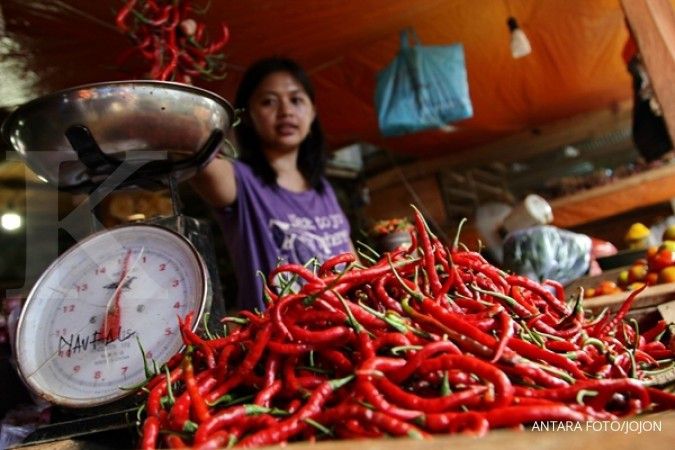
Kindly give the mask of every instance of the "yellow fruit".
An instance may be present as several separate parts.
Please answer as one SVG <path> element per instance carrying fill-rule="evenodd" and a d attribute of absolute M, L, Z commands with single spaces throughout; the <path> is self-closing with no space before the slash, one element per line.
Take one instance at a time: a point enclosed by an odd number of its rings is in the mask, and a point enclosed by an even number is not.
<path fill-rule="evenodd" d="M 663 234 L 662 240 L 664 241 L 671 240 L 675 241 L 675 224 L 670 224 L 666 229 Z"/>
<path fill-rule="evenodd" d="M 635 264 L 629 268 L 627 276 L 627 282 L 632 283 L 638 281 L 643 281 L 646 277 L 648 272 L 648 268 L 646 264 Z"/>
<path fill-rule="evenodd" d="M 645 285 L 645 283 L 637 281 L 636 281 L 627 286 L 626 290 L 628 291 L 632 291 L 637 289 L 640 288 Z"/>
<path fill-rule="evenodd" d="M 629 275 L 630 275 L 628 270 L 624 270 L 619 273 L 617 280 L 617 284 L 620 285 L 627 285 L 629 282 Z"/>
<path fill-rule="evenodd" d="M 675 240 L 664 240 L 658 248 L 658 250 L 664 250 L 675 251 Z"/>
<path fill-rule="evenodd" d="M 668 283 L 675 282 L 675 266 L 668 266 L 661 270 L 659 273 L 658 279 L 659 283 Z"/>
<path fill-rule="evenodd" d="M 643 224 L 638 222 L 631 225 L 631 226 L 625 236 L 624 239 L 629 248 L 633 249 L 638 248 L 646 247 L 648 244 L 647 238 L 648 239 L 650 235 L 650 230 Z"/>
<path fill-rule="evenodd" d="M 627 233 L 624 239 L 632 241 L 635 240 L 642 239 L 650 235 L 650 230 L 643 224 L 639 222 L 632 224 Z"/>

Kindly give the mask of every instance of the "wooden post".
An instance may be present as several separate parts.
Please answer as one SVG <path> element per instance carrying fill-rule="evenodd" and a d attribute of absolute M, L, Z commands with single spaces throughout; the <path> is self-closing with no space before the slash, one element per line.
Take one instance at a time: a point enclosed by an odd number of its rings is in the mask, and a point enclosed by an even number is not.
<path fill-rule="evenodd" d="M 663 115 L 671 140 L 675 143 L 675 12 L 669 0 L 621 0 L 621 4 L 636 41 L 651 81 L 656 96 L 661 106 Z"/>

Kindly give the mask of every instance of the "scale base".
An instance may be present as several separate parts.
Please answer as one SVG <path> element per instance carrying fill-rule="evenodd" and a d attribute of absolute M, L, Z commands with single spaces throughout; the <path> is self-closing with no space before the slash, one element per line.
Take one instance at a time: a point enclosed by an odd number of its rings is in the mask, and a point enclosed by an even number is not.
<path fill-rule="evenodd" d="M 92 416 L 70 420 L 60 421 L 39 427 L 19 444 L 9 448 L 14 449 L 20 449 L 43 448 L 42 444 L 54 443 L 58 441 L 64 441 L 76 438 L 84 438 L 73 442 L 72 445 L 59 446 L 55 447 L 51 446 L 47 448 L 69 449 L 76 448 L 99 449 L 126 449 L 131 447 L 134 441 L 138 436 L 135 430 L 136 415 L 137 407 Z"/>

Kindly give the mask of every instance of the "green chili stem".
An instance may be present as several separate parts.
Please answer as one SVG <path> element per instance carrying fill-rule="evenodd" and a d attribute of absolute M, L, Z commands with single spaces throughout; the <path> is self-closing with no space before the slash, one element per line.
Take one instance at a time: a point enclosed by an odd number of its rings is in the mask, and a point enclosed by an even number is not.
<path fill-rule="evenodd" d="M 304 418 L 304 422 L 311 426 L 315 428 L 324 434 L 332 437 L 334 435 L 333 434 L 330 429 L 329 429 L 323 425 L 313 419 L 309 418 Z"/>

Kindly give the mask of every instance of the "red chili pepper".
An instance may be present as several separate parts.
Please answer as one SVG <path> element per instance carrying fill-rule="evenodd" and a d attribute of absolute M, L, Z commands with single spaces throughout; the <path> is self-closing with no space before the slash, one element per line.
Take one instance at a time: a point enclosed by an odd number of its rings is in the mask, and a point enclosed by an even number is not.
<path fill-rule="evenodd" d="M 190 419 L 190 411 L 191 399 L 188 392 L 183 392 L 176 400 L 168 415 L 168 425 L 172 430 L 182 432 L 185 424 Z M 203 396 L 217 384 L 217 380 L 213 377 L 211 372 L 202 372 L 196 377 L 200 394 Z"/>
<path fill-rule="evenodd" d="M 272 285 L 277 276 L 283 273 L 291 273 L 299 277 L 307 282 L 312 282 L 317 284 L 321 286 L 325 286 L 327 284 L 325 282 L 311 271 L 305 267 L 300 265 L 294 264 L 283 264 L 278 266 L 269 274 L 268 278 L 268 282 Z"/>
<path fill-rule="evenodd" d="M 290 316 L 289 319 L 300 325 L 331 324 L 344 324 L 348 317 L 344 312 L 333 309 L 332 306 L 330 310 L 317 309 L 320 305 L 322 307 L 326 306 L 318 301 L 315 307 L 309 308 L 296 309 L 285 315 Z"/>
<path fill-rule="evenodd" d="M 213 54 L 219 51 L 228 43 L 230 34 L 229 29 L 225 23 L 221 23 L 221 32 L 222 34 L 220 38 L 212 43 L 212 44 L 205 48 L 204 52 L 207 54 Z"/>
<path fill-rule="evenodd" d="M 656 325 L 655 325 L 650 329 L 642 333 L 641 336 L 645 338 L 646 343 L 651 342 L 667 328 L 667 322 L 663 319 L 658 321 Z"/>
<path fill-rule="evenodd" d="M 222 429 L 221 431 L 217 431 L 211 434 L 206 441 L 196 446 L 192 446 L 196 450 L 215 450 L 224 448 L 228 443 L 229 440 L 233 437 L 236 439 L 238 436 L 230 430 L 226 431 Z"/>
<path fill-rule="evenodd" d="M 438 275 L 435 268 L 435 262 L 434 253 L 429 235 L 427 231 L 427 226 L 419 211 L 415 210 L 414 218 L 416 231 L 420 240 L 420 248 L 423 254 L 424 262 L 424 267 L 431 286 L 431 295 L 435 297 L 439 293 L 442 288 Z"/>
<path fill-rule="evenodd" d="M 319 350 L 319 356 L 327 361 L 327 365 L 332 367 L 338 375 L 342 376 L 353 372 L 354 368 L 354 364 L 350 359 L 346 357 L 344 353 L 338 350 L 334 349 Z"/>
<path fill-rule="evenodd" d="M 287 338 L 292 341 L 293 337 L 288 328 L 284 322 L 284 310 L 290 307 L 292 303 L 305 300 L 307 296 L 300 294 L 292 294 L 284 297 L 270 307 L 270 315 L 272 319 L 272 322 L 277 329 Z"/>
<path fill-rule="evenodd" d="M 406 313 L 419 323 L 426 325 L 427 329 L 431 327 L 441 333 L 447 334 L 450 338 L 466 351 L 486 358 L 493 354 L 494 339 L 487 335 L 483 336 L 485 333 L 469 324 L 461 321 L 461 325 L 453 322 L 453 325 L 458 328 L 451 328 L 445 323 L 440 322 L 438 319 L 429 314 L 424 314 L 417 311 L 408 304 L 407 300 L 403 300 L 402 304 Z M 468 335 L 465 331 L 470 330 Z M 431 304 L 436 305 L 429 300 Z"/>
<path fill-rule="evenodd" d="M 386 290 L 385 286 L 389 282 L 394 279 L 394 276 L 390 274 L 386 274 L 375 281 L 374 287 L 374 291 L 377 296 L 378 300 L 389 309 L 400 313 L 402 312 L 402 308 L 399 302 L 390 297 Z"/>
<path fill-rule="evenodd" d="M 128 26 L 126 22 L 131 12 L 134 8 L 138 0 L 129 0 L 120 10 L 117 14 L 116 19 L 116 25 L 118 29 L 125 33 L 129 32 Z"/>
<path fill-rule="evenodd" d="M 306 344 L 284 343 L 277 341 L 270 341 L 268 344 L 268 348 L 270 352 L 282 355 L 302 355 L 310 352 L 311 351 L 319 349 L 319 347 L 311 344 Z"/>
<path fill-rule="evenodd" d="M 360 405 L 354 404 L 343 404 L 327 410 L 319 414 L 316 418 L 317 422 L 327 425 L 344 422 L 351 418 L 356 419 L 363 424 L 369 424 L 374 426 L 389 434 L 396 436 L 404 436 L 420 438 L 426 438 L 430 437 L 427 433 L 412 425 L 380 412 L 369 410 Z"/>
<path fill-rule="evenodd" d="M 513 298 L 520 304 L 528 311 L 535 316 L 539 312 L 535 305 L 529 299 L 524 296 L 520 287 L 518 286 L 511 286 L 509 295 Z"/>
<path fill-rule="evenodd" d="M 570 313 L 569 309 L 565 303 L 558 299 L 550 292 L 542 286 L 535 282 L 523 276 L 515 275 L 510 275 L 506 277 L 506 281 L 509 285 L 513 285 L 528 289 L 543 299 L 560 314 L 564 317 L 569 315 Z"/>
<path fill-rule="evenodd" d="M 543 281 L 544 286 L 545 285 L 550 286 L 554 288 L 556 293 L 556 297 L 561 301 L 564 302 L 565 300 L 565 291 L 563 286 L 560 282 L 553 280 L 547 279 Z"/>
<path fill-rule="evenodd" d="M 327 285 L 331 285 L 337 281 L 339 281 L 349 286 L 364 284 L 364 283 L 371 282 L 384 275 L 391 272 L 391 268 L 386 260 L 384 262 L 366 269 L 348 271 L 348 273 L 340 275 L 335 275 L 324 278 L 323 283 Z M 411 271 L 420 260 L 415 259 L 396 261 L 392 258 L 393 263 L 399 273 L 405 273 L 406 270 Z"/>
<path fill-rule="evenodd" d="M 501 334 L 495 353 L 490 362 L 494 363 L 499 360 L 502 356 L 514 332 L 514 323 L 512 319 L 509 314 L 503 311 L 499 314 L 501 326 Z"/>
<path fill-rule="evenodd" d="M 273 383 L 258 392 L 254 400 L 254 404 L 265 407 L 269 407 L 272 398 L 280 392 L 284 384 L 279 380 L 275 380 Z"/>
<path fill-rule="evenodd" d="M 151 389 L 146 403 L 147 407 L 147 416 L 159 416 L 161 409 L 161 399 L 166 393 L 168 389 L 167 379 L 165 375 L 160 375 L 158 376 L 164 379 L 164 383 L 158 384 Z M 178 367 L 171 371 L 169 378 L 171 384 L 175 383 L 182 375 L 182 368 Z"/>
<path fill-rule="evenodd" d="M 570 327 L 563 330 L 551 326 L 545 323 L 543 319 L 550 316 L 545 314 L 541 314 L 535 317 L 534 317 L 527 322 L 528 327 L 555 336 L 567 339 L 574 339 L 581 331 L 581 323 L 577 322 Z"/>
<path fill-rule="evenodd" d="M 304 420 L 318 414 L 325 403 L 329 398 L 330 394 L 345 384 L 352 380 L 352 376 L 346 378 L 323 382 L 310 396 L 306 404 L 289 418 L 281 421 L 276 426 L 264 429 L 246 437 L 240 441 L 238 445 L 242 447 L 254 447 L 273 444 L 285 441 L 299 432 L 304 424 Z"/>
<path fill-rule="evenodd" d="M 157 416 L 151 416 L 147 417 L 143 425 L 142 438 L 140 448 L 144 450 L 150 450 L 156 448 L 157 440 L 159 433 L 160 421 Z"/>
<path fill-rule="evenodd" d="M 505 273 L 490 264 L 471 257 L 466 253 L 455 253 L 452 257 L 454 263 L 460 266 L 462 266 L 484 275 L 498 286 L 501 292 L 506 292 L 511 285 L 505 277 Z"/>
<path fill-rule="evenodd" d="M 155 387 L 160 384 L 166 382 L 166 375 L 163 373 L 159 373 L 152 378 L 145 386 L 146 391 L 151 391 Z M 183 354 L 178 352 L 177 354 L 173 355 L 165 365 L 170 371 L 172 371 L 177 368 L 180 368 L 181 362 L 182 364 Z"/>
<path fill-rule="evenodd" d="M 356 391 L 365 397 L 366 400 L 372 404 L 379 410 L 399 419 L 407 420 L 422 416 L 423 412 L 419 410 L 413 410 L 406 408 L 400 408 L 387 401 L 382 394 L 376 389 L 372 379 L 379 371 L 386 370 L 399 369 L 405 364 L 405 360 L 399 359 L 380 357 L 372 357 L 362 363 L 355 372 L 357 376 Z"/>
<path fill-rule="evenodd" d="M 272 328 L 270 322 L 264 325 L 256 336 L 253 345 L 244 359 L 236 369 L 225 381 L 206 397 L 207 402 L 212 402 L 229 392 L 233 388 L 242 382 L 243 379 L 249 375 L 261 357 L 270 339 Z"/>
<path fill-rule="evenodd" d="M 207 421 L 210 417 L 209 409 L 199 391 L 196 380 L 194 377 L 194 373 L 191 358 L 190 356 L 186 356 L 183 360 L 183 379 L 190 397 L 193 411 L 197 419 L 201 422 Z"/>
<path fill-rule="evenodd" d="M 534 360 L 541 360 L 568 372 L 577 379 L 584 379 L 588 377 L 571 361 L 565 357 L 556 353 L 540 348 L 535 345 L 514 337 L 509 340 L 508 346 L 516 352 L 526 358 Z"/>
<path fill-rule="evenodd" d="M 504 372 L 493 365 L 471 356 L 465 355 L 445 355 L 425 361 L 420 367 L 420 371 L 429 371 L 459 369 L 469 371 L 490 382 L 494 385 L 495 392 L 494 407 L 509 405 L 513 397 L 513 387 L 509 379 Z"/>
<path fill-rule="evenodd" d="M 346 417 L 341 427 L 335 427 L 334 432 L 340 439 L 353 439 L 374 438 L 383 437 L 383 432 L 369 424 L 365 422 L 362 424 L 359 420 Z M 331 424 L 330 419 L 327 419 L 320 416 L 323 424 Z M 327 413 L 327 411 L 321 414 Z M 331 413 L 332 416 L 335 413 Z"/>
<path fill-rule="evenodd" d="M 546 349 L 556 352 L 568 352 L 580 350 L 578 346 L 572 342 L 563 340 L 564 341 L 550 340 L 545 343 Z"/>
<path fill-rule="evenodd" d="M 662 390 L 651 387 L 647 387 L 646 389 L 652 402 L 657 404 L 660 409 L 675 409 L 675 394 L 670 393 Z"/>
<path fill-rule="evenodd" d="M 398 332 L 389 332 L 379 335 L 372 343 L 372 347 L 375 354 L 383 347 L 391 347 L 406 346 L 411 345 L 410 341 L 406 335 Z"/>
<path fill-rule="evenodd" d="M 233 331 L 232 333 L 225 337 L 213 339 L 208 342 L 209 347 L 215 350 L 237 343 L 244 341 L 250 338 L 251 333 L 253 329 L 251 327 L 247 328 L 239 328 Z"/>
<path fill-rule="evenodd" d="M 356 261 L 356 256 L 352 253 L 341 253 L 343 254 L 336 255 L 326 260 L 321 266 L 319 270 L 319 276 L 323 277 L 327 276 L 330 272 L 334 270 L 337 265 L 342 264 L 348 265 Z"/>
<path fill-rule="evenodd" d="M 169 80 L 172 76 L 177 68 L 178 60 L 178 50 L 172 46 L 168 46 L 167 49 L 170 54 L 169 58 L 169 62 L 167 64 L 162 70 L 159 75 L 158 79 L 162 81 Z"/>
<path fill-rule="evenodd" d="M 601 339 L 609 332 L 617 327 L 618 323 L 623 319 L 630 309 L 635 299 L 647 286 L 643 284 L 643 286 L 631 292 L 627 299 L 626 299 L 617 313 L 611 320 L 606 323 L 602 322 L 596 326 L 592 333 L 594 337 Z"/>
<path fill-rule="evenodd" d="M 191 329 L 194 312 L 190 312 L 183 320 L 179 317 L 178 319 L 179 323 L 179 328 L 183 337 L 184 342 L 197 346 L 207 359 L 207 363 L 210 369 L 211 368 L 215 367 L 215 357 L 211 345 L 205 341 L 196 334 Z"/>
<path fill-rule="evenodd" d="M 564 421 L 585 422 L 588 417 L 587 415 L 572 409 L 564 405 L 529 405 L 527 406 L 510 406 L 492 409 L 485 412 L 485 416 L 491 427 L 512 427 L 518 425 L 540 421 Z"/>
<path fill-rule="evenodd" d="M 421 350 L 415 352 L 413 356 L 409 358 L 404 366 L 390 375 L 391 379 L 396 382 L 400 383 L 412 376 L 412 375 L 424 361 L 439 353 L 462 354 L 455 344 L 449 341 L 440 341 L 425 345 Z"/>
<path fill-rule="evenodd" d="M 427 413 L 437 413 L 456 409 L 462 406 L 476 406 L 482 402 L 481 394 L 487 392 L 487 387 L 483 386 L 472 386 L 464 390 L 452 393 L 445 396 L 430 398 L 426 398 L 407 391 L 403 389 L 385 377 L 375 379 L 374 383 L 387 398 L 390 401 L 398 406 L 411 410 L 418 410 Z"/>
<path fill-rule="evenodd" d="M 462 412 L 464 413 L 452 412 L 427 414 L 423 419 L 422 423 L 425 428 L 433 432 L 452 433 L 460 432 L 472 434 L 476 436 L 482 436 L 486 434 L 489 429 L 489 425 L 485 417 L 483 412 L 473 412 Z"/>
<path fill-rule="evenodd" d="M 169 448 L 174 449 L 184 449 L 188 447 L 188 445 L 178 435 L 174 434 L 170 434 L 166 435 L 165 440 Z"/>
<path fill-rule="evenodd" d="M 228 373 L 230 365 L 230 359 L 237 358 L 241 354 L 242 350 L 241 345 L 236 345 L 232 344 L 223 348 L 218 356 L 218 358 L 215 370 L 216 370 L 216 377 L 219 379 L 225 379 Z"/>
<path fill-rule="evenodd" d="M 566 381 L 554 376 L 547 372 L 539 368 L 524 364 L 508 365 L 504 363 L 500 363 L 498 367 L 506 373 L 515 377 L 525 380 L 525 383 L 547 387 L 565 387 L 569 385 Z"/>
<path fill-rule="evenodd" d="M 253 415 L 263 413 L 268 411 L 267 408 L 256 405 L 237 405 L 219 411 L 208 420 L 200 425 L 195 434 L 194 441 L 194 445 L 199 445 L 205 442 L 211 434 L 223 428 L 241 418 L 248 415 Z"/>
<path fill-rule="evenodd" d="M 350 336 L 353 340 L 354 335 L 354 331 L 346 326 L 336 326 L 320 330 L 309 330 L 294 324 L 289 324 L 288 328 L 291 333 L 293 341 L 302 342 L 310 342 L 317 345 L 328 344 L 335 342 L 343 342 L 351 340 Z"/>

